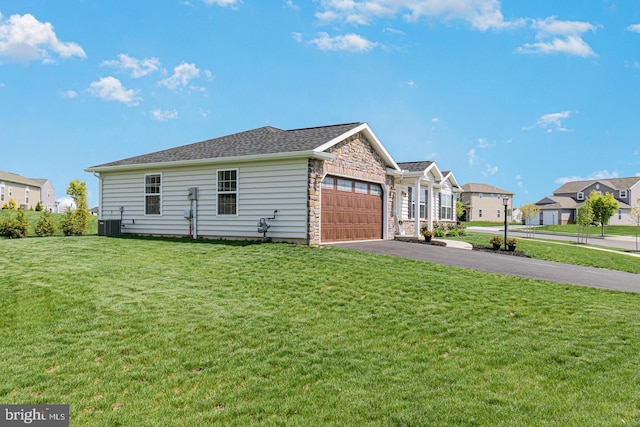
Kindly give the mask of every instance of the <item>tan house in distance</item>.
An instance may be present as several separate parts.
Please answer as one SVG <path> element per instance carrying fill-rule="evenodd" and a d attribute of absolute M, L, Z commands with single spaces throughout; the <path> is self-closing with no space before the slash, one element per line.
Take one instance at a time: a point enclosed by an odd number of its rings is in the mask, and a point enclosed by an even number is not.
<path fill-rule="evenodd" d="M 54 189 L 48 179 L 32 179 L 13 173 L 2 171 L 0 169 L 0 208 L 9 204 L 10 200 L 14 200 L 18 209 L 35 209 L 36 205 L 40 202 L 44 209 L 52 211 L 55 206 L 55 200 Z"/>
<path fill-rule="evenodd" d="M 504 222 L 504 215 L 505 207 L 503 203 L 504 198 L 508 198 L 507 211 L 507 220 L 512 221 L 513 199 L 514 193 L 487 184 L 475 183 L 468 183 L 461 186 L 462 191 L 460 196 L 460 200 L 464 207 L 464 220 L 472 222 L 477 221 Z"/>

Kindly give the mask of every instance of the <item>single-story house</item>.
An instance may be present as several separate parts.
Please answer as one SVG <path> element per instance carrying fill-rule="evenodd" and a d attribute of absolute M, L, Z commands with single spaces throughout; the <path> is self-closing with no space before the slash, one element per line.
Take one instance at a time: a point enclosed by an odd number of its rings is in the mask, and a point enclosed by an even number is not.
<path fill-rule="evenodd" d="M 445 175 L 435 168 L 407 173 L 394 160 L 366 122 L 289 130 L 283 130 L 268 126 L 187 145 L 93 166 L 85 169 L 99 178 L 100 221 L 120 220 L 122 233 L 145 235 L 184 236 L 230 239 L 256 239 L 265 235 L 276 241 L 285 241 L 317 245 L 329 242 L 372 239 L 392 239 L 398 230 L 397 214 L 408 218 L 409 200 L 396 203 L 397 185 L 407 194 L 409 188 L 429 188 L 430 220 L 450 215 L 447 210 L 457 183 L 451 174 Z M 424 199 L 416 198 L 417 204 L 411 205 L 416 213 Z"/>
<path fill-rule="evenodd" d="M 462 185 L 460 200 L 464 207 L 464 219 L 467 221 L 479 221 L 504 222 L 504 212 L 505 208 L 503 199 L 507 198 L 507 220 L 511 221 L 512 217 L 513 201 L 514 193 L 488 184 L 480 183 L 467 183 Z"/>
<path fill-rule="evenodd" d="M 539 225 L 554 225 L 571 223 L 576 220 L 578 211 L 593 190 L 603 194 L 611 193 L 618 202 L 619 208 L 609 221 L 610 225 L 629 225 L 633 223 L 629 213 L 630 209 L 635 205 L 640 197 L 640 177 L 630 177 L 628 178 L 615 178 L 600 180 L 601 179 L 573 181 L 566 182 L 554 191 L 552 196 L 547 196 L 535 203 L 540 210 L 538 221 Z"/>

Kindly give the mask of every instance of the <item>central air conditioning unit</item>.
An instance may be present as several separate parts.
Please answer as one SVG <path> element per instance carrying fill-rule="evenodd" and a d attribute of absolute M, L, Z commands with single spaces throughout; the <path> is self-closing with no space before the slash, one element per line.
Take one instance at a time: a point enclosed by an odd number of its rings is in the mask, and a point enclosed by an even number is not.
<path fill-rule="evenodd" d="M 98 236 L 117 237 L 121 237 L 121 220 L 98 220 Z"/>

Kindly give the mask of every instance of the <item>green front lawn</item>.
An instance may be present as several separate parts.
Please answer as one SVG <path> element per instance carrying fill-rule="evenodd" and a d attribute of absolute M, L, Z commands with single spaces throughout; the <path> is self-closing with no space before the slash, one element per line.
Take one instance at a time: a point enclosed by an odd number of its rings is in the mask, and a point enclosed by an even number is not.
<path fill-rule="evenodd" d="M 545 241 L 538 234 L 535 239 L 518 238 L 517 250 L 533 258 L 570 264 L 624 271 L 632 273 L 640 274 L 640 258 L 623 254 L 622 251 L 614 252 L 595 250 L 585 246 L 570 242 L 563 242 Z M 446 237 L 446 239 L 461 240 L 479 246 L 492 246 L 489 242 L 493 235 L 486 233 L 468 233 L 464 236 Z M 497 234 L 503 237 L 502 232 Z"/>
<path fill-rule="evenodd" d="M 624 226 L 620 225 L 606 225 L 604 228 L 604 232 L 605 236 L 635 236 L 637 232 L 640 234 L 639 228 L 637 226 L 627 225 Z M 574 224 L 568 224 L 564 225 L 551 225 L 535 227 L 535 232 L 553 233 L 562 234 L 577 235 L 578 231 L 578 226 Z M 591 226 L 586 227 L 586 233 L 590 236 L 595 236 L 593 237 L 601 236 L 602 232 L 602 228 L 599 226 Z M 584 233 L 585 231 L 583 230 L 580 232 Z"/>
<path fill-rule="evenodd" d="M 361 253 L 334 247 L 318 248 L 281 244 L 254 244 L 95 237 L 0 240 L 0 403 L 70 403 L 72 426 L 342 425 L 409 426 L 533 426 L 638 425 L 640 421 L 639 353 L 640 295 L 607 291 L 469 271 L 410 260 Z"/>

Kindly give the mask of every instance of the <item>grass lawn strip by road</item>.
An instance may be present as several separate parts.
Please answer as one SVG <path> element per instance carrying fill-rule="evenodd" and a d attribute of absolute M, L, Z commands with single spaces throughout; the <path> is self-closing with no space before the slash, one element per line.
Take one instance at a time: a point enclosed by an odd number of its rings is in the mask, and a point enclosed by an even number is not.
<path fill-rule="evenodd" d="M 100 426 L 267 425 L 445 425 L 537 426 L 632 425 L 640 422 L 638 294 L 606 291 L 484 273 L 330 247 L 316 248 L 294 245 L 246 245 L 231 243 L 85 237 L 0 240 L 0 373 L 0 401 L 16 403 L 70 403 L 72 425 Z"/>
<path fill-rule="evenodd" d="M 591 250 L 598 248 L 591 245 L 579 245 L 566 242 L 562 243 L 555 241 L 541 239 L 537 237 L 534 239 L 518 238 L 517 250 L 522 251 L 533 258 L 570 264 L 624 271 L 640 275 L 640 262 L 637 256 L 628 256 L 636 254 L 625 253 L 611 249 L 607 250 Z M 491 234 L 479 233 L 469 233 L 465 236 L 449 237 L 445 239 L 464 241 L 475 245 L 490 246 Z"/>

